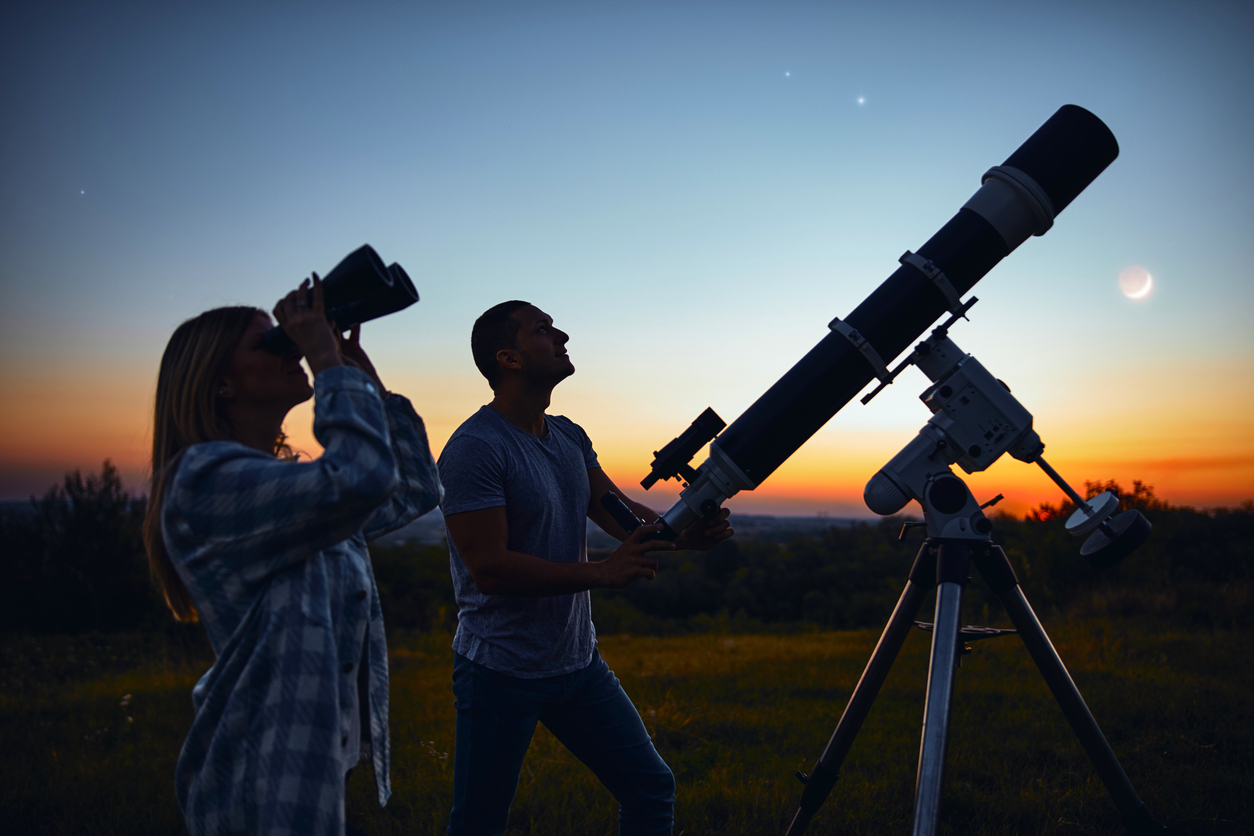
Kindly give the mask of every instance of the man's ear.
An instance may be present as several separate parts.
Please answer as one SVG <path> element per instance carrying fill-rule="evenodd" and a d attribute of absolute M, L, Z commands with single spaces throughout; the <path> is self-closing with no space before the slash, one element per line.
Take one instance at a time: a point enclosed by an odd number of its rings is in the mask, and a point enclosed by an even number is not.
<path fill-rule="evenodd" d="M 521 354 L 515 349 L 500 349 L 495 356 L 498 365 L 504 369 L 517 370 L 521 370 Z"/>

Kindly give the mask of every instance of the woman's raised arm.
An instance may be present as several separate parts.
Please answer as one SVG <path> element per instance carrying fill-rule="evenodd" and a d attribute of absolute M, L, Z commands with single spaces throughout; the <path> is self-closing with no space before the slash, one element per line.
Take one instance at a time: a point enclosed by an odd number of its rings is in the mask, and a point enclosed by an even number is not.
<path fill-rule="evenodd" d="M 345 365 L 323 369 L 315 379 L 314 433 L 325 453 L 311 463 L 287 463 L 234 442 L 213 442 L 188 448 L 181 459 L 165 497 L 162 524 L 171 555 L 179 555 L 193 577 L 209 575 L 219 584 L 259 582 L 292 563 L 303 560 L 359 531 L 397 487 L 398 475 L 386 417 L 378 389 L 365 373 Z"/>

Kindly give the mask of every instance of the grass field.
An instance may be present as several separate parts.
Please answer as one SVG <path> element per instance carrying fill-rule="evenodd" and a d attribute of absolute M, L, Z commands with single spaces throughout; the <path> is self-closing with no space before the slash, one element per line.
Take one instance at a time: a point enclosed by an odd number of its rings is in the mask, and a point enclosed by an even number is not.
<path fill-rule="evenodd" d="M 5 833 L 159 834 L 183 832 L 171 785 L 174 763 L 191 715 L 190 687 L 208 662 L 204 652 L 163 637 L 128 636 L 5 640 L 2 646 L 0 805 Z M 676 834 L 782 834 L 801 792 L 793 772 L 812 769 L 878 636 L 872 631 L 772 636 L 604 637 L 601 653 L 623 682 L 679 782 Z M 1156 817 L 1180 834 L 1254 833 L 1254 655 L 1249 632 L 1195 633 L 1152 624 L 1102 620 L 1046 624 L 1050 634 L 1133 783 Z M 1017 637 L 979 642 L 958 673 L 941 830 L 951 834 L 1105 834 L 1122 832 L 1117 813 Z M 441 834 L 451 799 L 453 720 L 449 636 L 417 634 L 394 640 L 392 663 L 393 800 L 382 811 L 374 805 L 369 770 L 358 770 L 349 787 L 350 820 L 370 834 Z M 907 644 L 846 763 L 841 779 L 808 832 L 818 834 L 908 833 L 929 645 L 927 635 L 916 631 Z M 544 834 L 610 834 L 616 832 L 614 801 L 543 728 L 528 752 L 509 832 Z"/>

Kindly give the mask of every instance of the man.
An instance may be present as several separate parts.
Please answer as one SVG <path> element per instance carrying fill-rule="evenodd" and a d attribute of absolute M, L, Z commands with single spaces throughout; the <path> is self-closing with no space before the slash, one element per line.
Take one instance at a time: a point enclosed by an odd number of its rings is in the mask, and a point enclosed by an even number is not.
<path fill-rule="evenodd" d="M 459 610 L 454 677 L 457 713 L 453 806 L 449 835 L 503 833 L 526 751 L 539 721 L 594 772 L 620 803 L 620 834 L 670 834 L 675 780 L 653 746 L 638 713 L 597 652 L 590 612 L 590 588 L 621 588 L 640 578 L 653 579 L 659 564 L 651 552 L 710 547 L 732 535 L 726 513 L 692 524 L 675 542 L 643 539 L 662 528 L 657 512 L 623 497 L 631 511 L 648 522 L 629 536 L 598 503 L 610 489 L 623 496 L 600 467 L 588 436 L 572 420 L 546 414 L 554 387 L 575 371 L 565 347 L 568 339 L 547 314 L 527 302 L 511 301 L 490 308 L 475 323 L 471 338 L 473 358 L 493 389 L 494 399 L 461 425 L 447 443 L 438 462 L 445 491 L 442 507 L 449 535 L 451 568 Z M 586 517 L 623 542 L 608 559 L 589 563 L 586 553 Z"/>

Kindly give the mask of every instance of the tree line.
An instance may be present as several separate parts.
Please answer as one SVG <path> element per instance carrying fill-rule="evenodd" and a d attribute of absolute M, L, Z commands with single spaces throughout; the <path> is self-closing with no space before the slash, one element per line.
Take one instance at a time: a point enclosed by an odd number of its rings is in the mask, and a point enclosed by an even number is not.
<path fill-rule="evenodd" d="M 593 616 L 600 633 L 672 634 L 691 632 L 858 628 L 882 625 L 897 600 L 924 535 L 918 532 L 899 540 L 903 517 L 839 526 L 778 542 L 738 536 L 707 552 L 667 555 L 655 581 L 594 593 Z M 1037 613 L 1136 615 L 1173 618 L 1215 627 L 1248 626 L 1254 618 L 1254 501 L 1232 508 L 1206 511 L 1166 503 L 1139 481 L 1129 491 L 1109 482 L 1087 484 L 1088 496 L 1110 488 L 1123 496 L 1124 507 L 1142 510 L 1155 526 L 1148 542 L 1117 566 L 1097 571 L 1079 555 L 1080 541 L 1065 533 L 1062 522 L 1074 510 L 1069 502 L 1042 505 L 1023 518 L 995 516 L 993 539 L 1005 549 Z M 149 577 L 140 532 L 147 498 L 126 493 L 115 468 L 106 460 L 99 474 L 72 473 L 25 507 L 0 510 L 0 631 L 38 634 L 177 629 Z M 446 546 L 411 543 L 370 547 L 388 630 L 453 630 L 456 618 Z M 965 622 L 994 623 L 1004 618 L 999 602 L 975 576 L 966 596 Z"/>

